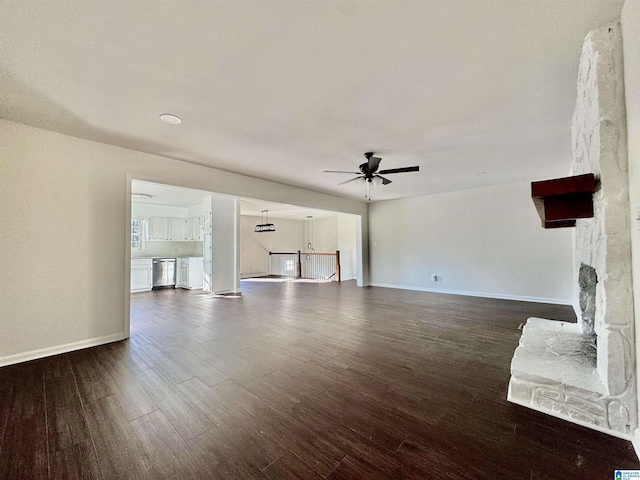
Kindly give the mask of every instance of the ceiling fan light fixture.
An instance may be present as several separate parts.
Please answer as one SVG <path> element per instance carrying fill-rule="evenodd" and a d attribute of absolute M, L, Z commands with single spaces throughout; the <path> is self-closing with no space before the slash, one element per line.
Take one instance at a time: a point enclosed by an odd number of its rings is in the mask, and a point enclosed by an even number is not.
<path fill-rule="evenodd" d="M 385 186 L 393 182 L 385 176 L 388 175 L 402 173 L 417 172 L 420 170 L 419 166 L 404 167 L 379 170 L 380 162 L 383 160 L 379 157 L 375 157 L 373 152 L 366 152 L 364 155 L 367 161 L 359 165 L 359 172 L 330 170 L 325 170 L 324 173 L 333 173 L 354 174 L 358 176 L 337 184 L 339 185 L 348 184 L 354 182 L 360 186 L 365 185 L 365 196 L 370 202 L 370 188 L 372 184 L 377 187 L 381 185 Z"/>

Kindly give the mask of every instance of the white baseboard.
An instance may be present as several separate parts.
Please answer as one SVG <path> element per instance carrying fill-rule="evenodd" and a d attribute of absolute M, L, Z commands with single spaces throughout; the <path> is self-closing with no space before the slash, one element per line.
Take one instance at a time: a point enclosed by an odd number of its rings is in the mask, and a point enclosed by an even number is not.
<path fill-rule="evenodd" d="M 254 278 L 264 277 L 268 277 L 270 275 L 266 272 L 255 272 L 257 273 L 253 273 L 241 274 L 241 279 Z"/>
<path fill-rule="evenodd" d="M 0 367 L 11 365 L 37 359 L 42 358 L 101 345 L 125 339 L 124 333 L 118 333 L 70 343 L 21 353 L 0 357 Z"/>
<path fill-rule="evenodd" d="M 210 292 L 214 295 L 229 295 L 240 294 L 242 293 L 241 289 L 230 289 L 228 290 L 219 291 L 215 292 Z"/>
<path fill-rule="evenodd" d="M 391 288 L 418 291 L 468 296 L 499 299 L 553 304 L 564 305 L 573 305 L 572 301 L 568 299 L 561 299 L 540 297 L 522 296 L 504 294 L 477 292 L 453 290 L 448 290 L 436 288 L 410 286 L 379 283 L 370 283 L 370 286 L 387 288 Z"/>

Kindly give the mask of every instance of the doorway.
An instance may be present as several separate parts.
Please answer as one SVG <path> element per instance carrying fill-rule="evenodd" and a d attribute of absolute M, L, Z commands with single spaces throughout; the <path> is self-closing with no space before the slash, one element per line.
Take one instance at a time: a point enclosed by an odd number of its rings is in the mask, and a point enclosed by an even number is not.
<path fill-rule="evenodd" d="M 236 294 L 241 292 L 241 279 L 269 275 L 269 252 L 281 249 L 307 252 L 311 249 L 316 252 L 341 252 L 341 279 L 345 281 L 356 279 L 361 285 L 358 262 L 361 257 L 361 248 L 359 244 L 360 216 L 218 194 L 206 191 L 131 179 L 128 202 L 130 215 L 127 221 L 132 223 L 127 240 L 127 284 L 132 287 L 126 294 L 125 333 L 130 334 L 132 307 L 131 296 L 152 292 L 152 258 L 163 257 L 176 258 L 176 279 L 173 288 L 189 290 L 191 294 Z M 270 221 L 276 226 L 273 232 L 255 233 L 263 210 L 268 211 Z M 312 238 L 305 232 L 310 221 L 314 225 Z"/>

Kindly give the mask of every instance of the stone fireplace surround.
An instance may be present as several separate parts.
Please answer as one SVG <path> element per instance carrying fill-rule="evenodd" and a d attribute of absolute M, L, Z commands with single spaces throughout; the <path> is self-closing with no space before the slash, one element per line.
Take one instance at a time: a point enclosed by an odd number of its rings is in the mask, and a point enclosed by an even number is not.
<path fill-rule="evenodd" d="M 572 175 L 594 173 L 600 182 L 593 196 L 594 218 L 577 220 L 574 238 L 575 293 L 578 324 L 535 318 L 528 319 L 512 360 L 508 396 L 509 401 L 631 441 L 634 428 L 638 425 L 635 365 L 628 184 L 626 122 L 624 94 L 621 28 L 619 23 L 611 23 L 590 32 L 585 39 L 580 60 L 576 106 L 572 124 L 573 156 Z"/>

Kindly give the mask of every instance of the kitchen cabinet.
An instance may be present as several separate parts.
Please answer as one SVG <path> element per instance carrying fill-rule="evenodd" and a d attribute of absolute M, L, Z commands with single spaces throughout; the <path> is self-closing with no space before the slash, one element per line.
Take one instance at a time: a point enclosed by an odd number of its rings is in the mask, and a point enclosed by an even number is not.
<path fill-rule="evenodd" d="M 168 239 L 172 241 L 183 241 L 187 240 L 186 227 L 186 219 L 169 218 L 169 229 L 170 235 Z"/>
<path fill-rule="evenodd" d="M 148 240 L 182 241 L 187 240 L 187 220 L 179 218 L 157 217 L 150 217 L 149 222 Z"/>
<path fill-rule="evenodd" d="M 205 230 L 210 230 L 212 227 L 212 213 L 213 212 L 209 211 L 203 214 L 202 219 L 202 228 Z"/>
<path fill-rule="evenodd" d="M 212 262 L 212 234 L 211 230 L 203 231 L 203 256 L 204 254 L 203 263 L 203 290 L 207 292 L 212 292 L 212 269 L 213 271 Z"/>
<path fill-rule="evenodd" d="M 178 259 L 179 265 L 179 280 L 178 287 L 188 289 L 203 289 L 203 257 L 187 257 Z"/>
<path fill-rule="evenodd" d="M 131 258 L 131 293 L 146 291 L 150 291 L 152 288 L 153 275 L 152 274 L 152 259 L 135 259 Z"/>
<path fill-rule="evenodd" d="M 202 216 L 196 216 L 188 219 L 187 227 L 188 231 L 188 240 L 193 241 L 202 241 Z"/>
<path fill-rule="evenodd" d="M 161 217 L 151 217 L 149 222 L 148 240 L 169 240 L 169 218 Z"/>

